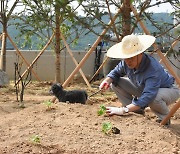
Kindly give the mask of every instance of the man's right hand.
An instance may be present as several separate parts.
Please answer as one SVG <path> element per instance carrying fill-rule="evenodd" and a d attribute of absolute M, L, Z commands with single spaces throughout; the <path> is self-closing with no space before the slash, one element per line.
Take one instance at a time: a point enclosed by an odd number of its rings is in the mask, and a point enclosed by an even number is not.
<path fill-rule="evenodd" d="M 100 84 L 99 89 L 102 90 L 107 90 L 110 86 L 110 84 L 105 80 Z"/>

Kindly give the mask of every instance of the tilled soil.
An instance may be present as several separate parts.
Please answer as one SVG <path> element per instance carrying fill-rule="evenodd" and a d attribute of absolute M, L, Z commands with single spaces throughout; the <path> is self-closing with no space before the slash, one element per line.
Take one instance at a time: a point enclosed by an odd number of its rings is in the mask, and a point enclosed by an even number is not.
<path fill-rule="evenodd" d="M 164 127 L 155 122 L 156 117 L 148 107 L 145 111 L 145 115 L 141 115 L 133 113 L 130 113 L 123 116 L 112 116 L 110 117 L 105 115 L 98 116 L 97 112 L 100 108 L 100 105 L 109 106 L 121 106 L 121 103 L 117 99 L 115 95 L 112 91 L 102 92 L 94 95 L 86 105 L 78 104 L 72 104 L 56 102 L 48 107 L 48 106 L 44 103 L 53 98 L 49 93 L 51 83 L 32 83 L 25 89 L 24 100 L 25 109 L 20 107 L 21 103 L 17 102 L 14 85 L 10 85 L 7 87 L 1 88 L 0 93 L 1 94 L 0 101 L 0 114 L 1 118 L 0 123 L 0 154 L 23 154 L 27 153 L 34 154 L 112 154 L 157 154 L 180 154 L 180 111 L 179 109 L 171 119 L 171 124 L 169 128 Z M 80 83 L 76 84 L 75 83 L 70 85 L 67 89 L 86 89 L 89 95 L 97 91 L 98 83 L 93 84 L 92 89 L 87 88 L 85 84 Z M 102 131 L 102 127 L 105 122 L 111 123 L 112 127 L 116 127 L 120 130 L 120 134 L 114 134 L 110 131 L 107 135 Z"/>

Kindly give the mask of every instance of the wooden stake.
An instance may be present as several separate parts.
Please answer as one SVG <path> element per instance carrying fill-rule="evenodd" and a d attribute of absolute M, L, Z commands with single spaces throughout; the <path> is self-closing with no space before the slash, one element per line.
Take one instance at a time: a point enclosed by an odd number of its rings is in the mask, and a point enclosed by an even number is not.
<path fill-rule="evenodd" d="M 109 58 L 110 57 L 106 57 L 101 65 L 98 69 L 90 80 L 89 82 L 91 83 L 94 78 L 100 71 Z"/>
<path fill-rule="evenodd" d="M 11 38 L 8 34 L 6 34 L 11 43 L 14 47 L 16 49 L 16 53 L 20 56 L 27 66 L 29 67 L 30 65 L 23 56 L 15 44 Z M 32 68 L 32 72 L 38 81 L 40 81 L 40 79 L 34 70 Z"/>
<path fill-rule="evenodd" d="M 101 65 L 98 69 L 93 76 L 89 81 L 91 84 L 91 82 L 94 78 L 100 71 L 102 68 L 106 63 L 109 58 L 110 57 L 106 57 L 102 64 Z M 122 37 L 120 37 L 118 41 L 122 39 Z"/>
<path fill-rule="evenodd" d="M 61 37 L 67 49 L 67 50 L 69 53 L 72 59 L 76 66 L 78 66 L 78 63 L 74 57 L 72 52 L 64 37 L 62 33 L 60 33 L 60 37 Z M 89 83 L 82 70 L 83 69 L 79 69 L 79 71 L 83 78 L 89 88 L 91 88 L 90 84 Z"/>
<path fill-rule="evenodd" d="M 174 114 L 180 107 L 180 100 L 178 101 L 177 101 L 170 111 L 168 115 L 162 120 L 160 124 L 163 125 L 165 125 L 167 122 Z"/>
<path fill-rule="evenodd" d="M 24 72 L 21 76 L 23 78 L 26 73 L 27 73 L 29 69 L 31 69 L 34 64 L 40 57 L 49 45 L 52 41 L 53 38 L 55 34 L 53 33 L 51 37 L 48 42 L 37 56 L 30 65 Z M 20 80 L 21 79 L 17 79 L 19 80 L 15 83 L 18 84 Z"/>
<path fill-rule="evenodd" d="M 177 39 L 174 41 L 173 42 L 171 46 L 172 49 L 179 41 L 179 39 Z M 167 51 L 164 56 L 165 58 L 167 56 L 168 52 L 169 51 Z M 162 60 L 161 58 L 159 62 L 160 62 L 161 64 Z"/>
<path fill-rule="evenodd" d="M 80 62 L 79 64 L 74 70 L 64 83 L 63 86 L 64 87 L 66 87 L 74 76 L 86 61 L 91 54 L 95 49 L 101 40 L 104 35 L 105 35 L 109 28 L 113 23 L 116 19 L 121 11 L 122 5 L 111 21 L 109 22 L 107 27 L 105 28 L 107 29 L 104 29 L 100 36 L 99 36 L 95 42 L 84 57 Z"/>
<path fill-rule="evenodd" d="M 0 62 L 0 68 L 1 68 L 5 67 L 3 65 L 3 61 L 5 54 L 5 50 L 6 52 L 5 47 L 5 42 L 4 44 L 6 35 L 7 34 L 3 33 L 1 34 L 2 40 L 2 44 L 1 51 L 1 55 L 0 59 L 1 57 Z"/>

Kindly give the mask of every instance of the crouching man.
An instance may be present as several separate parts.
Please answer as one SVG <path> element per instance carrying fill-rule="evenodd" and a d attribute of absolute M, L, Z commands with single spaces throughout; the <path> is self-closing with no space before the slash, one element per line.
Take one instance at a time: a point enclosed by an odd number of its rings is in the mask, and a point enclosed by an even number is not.
<path fill-rule="evenodd" d="M 145 107 L 149 106 L 151 109 L 158 117 L 157 122 L 161 122 L 164 117 L 169 113 L 168 105 L 172 104 L 178 99 L 180 95 L 180 91 L 174 82 L 175 80 L 161 65 L 156 59 L 149 55 L 143 52 L 147 49 L 154 43 L 155 37 L 148 35 L 126 35 L 122 40 L 122 42 L 116 44 L 109 49 L 106 56 L 113 58 L 121 58 L 122 60 L 107 76 L 102 82 L 99 87 L 102 90 L 107 90 L 110 86 L 117 96 L 120 102 L 122 103 L 123 107 L 117 108 L 119 107 L 106 107 L 108 115 L 122 115 L 128 112 L 137 112 L 144 109 Z M 170 125 L 170 120 L 169 120 L 166 125 Z"/>

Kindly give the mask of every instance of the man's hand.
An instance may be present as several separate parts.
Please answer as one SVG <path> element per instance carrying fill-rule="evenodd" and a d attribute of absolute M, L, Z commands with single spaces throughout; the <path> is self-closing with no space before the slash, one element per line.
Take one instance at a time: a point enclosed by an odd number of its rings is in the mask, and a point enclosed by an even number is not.
<path fill-rule="evenodd" d="M 109 115 L 123 115 L 125 112 L 124 107 L 106 107 L 106 113 Z"/>
<path fill-rule="evenodd" d="M 107 90 L 110 86 L 110 84 L 105 80 L 100 84 L 99 89 L 102 90 Z"/>

